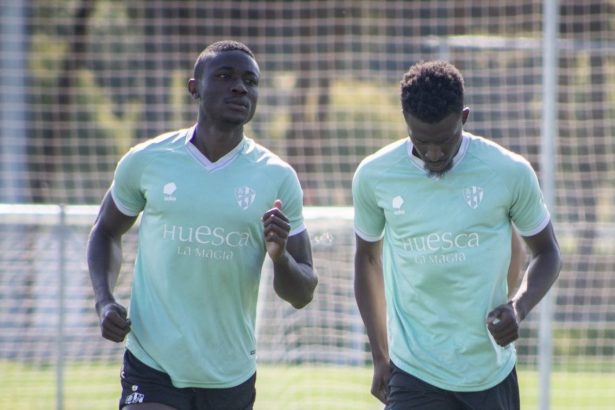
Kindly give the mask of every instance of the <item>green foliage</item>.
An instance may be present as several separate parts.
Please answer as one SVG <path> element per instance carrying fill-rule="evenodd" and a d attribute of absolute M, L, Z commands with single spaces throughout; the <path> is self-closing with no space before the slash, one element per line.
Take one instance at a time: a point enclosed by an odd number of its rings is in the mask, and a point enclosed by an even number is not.
<path fill-rule="evenodd" d="M 406 126 L 402 114 L 398 95 L 399 91 L 397 84 L 388 84 L 347 79 L 343 80 L 336 80 L 331 87 L 331 121 L 335 129 L 335 140 L 333 145 L 336 151 L 333 155 L 338 155 L 343 158 L 349 157 L 353 160 L 341 172 L 352 172 L 360 160 L 390 142 L 407 136 Z"/>
<path fill-rule="evenodd" d="M 107 146 L 111 145 L 113 151 L 119 155 L 123 154 L 132 146 L 134 135 L 143 111 L 143 104 L 136 99 L 129 100 L 119 108 L 107 93 L 97 83 L 93 72 L 86 70 L 80 70 L 77 75 L 78 81 L 78 89 L 82 91 L 77 96 L 78 100 L 76 106 L 78 110 L 77 114 L 76 123 L 99 129 L 98 136 L 101 140 L 103 145 Z M 112 145 L 103 141 L 113 141 Z"/>

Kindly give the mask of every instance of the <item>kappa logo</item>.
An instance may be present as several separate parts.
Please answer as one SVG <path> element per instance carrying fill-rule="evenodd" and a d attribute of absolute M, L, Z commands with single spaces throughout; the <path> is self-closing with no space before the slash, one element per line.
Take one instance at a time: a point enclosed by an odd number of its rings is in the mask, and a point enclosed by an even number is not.
<path fill-rule="evenodd" d="M 464 188 L 463 192 L 464 198 L 467 204 L 470 208 L 475 209 L 479 206 L 482 201 L 484 194 L 483 188 L 474 186 Z"/>
<path fill-rule="evenodd" d="M 405 214 L 405 210 L 402 209 L 404 202 L 403 198 L 402 197 L 398 195 L 392 199 L 392 206 L 394 210 L 394 214 L 396 215 L 400 215 Z"/>
<path fill-rule="evenodd" d="M 256 193 L 252 188 L 245 186 L 235 188 L 235 198 L 239 207 L 244 210 L 246 210 L 251 206 L 255 199 Z"/>
<path fill-rule="evenodd" d="M 174 194 L 177 188 L 176 184 L 174 182 L 170 182 L 170 183 L 165 184 L 163 188 L 164 200 L 167 201 L 176 201 L 176 196 L 175 198 Z"/>

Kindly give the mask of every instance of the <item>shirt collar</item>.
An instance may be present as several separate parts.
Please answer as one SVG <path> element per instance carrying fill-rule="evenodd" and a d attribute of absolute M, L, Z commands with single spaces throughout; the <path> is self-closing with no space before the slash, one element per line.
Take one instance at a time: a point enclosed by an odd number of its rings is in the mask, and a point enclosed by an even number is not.
<path fill-rule="evenodd" d="M 466 132 L 462 132 L 462 140 L 459 149 L 453 158 L 453 164 L 449 172 L 453 170 L 457 165 L 464 157 L 466 153 L 470 143 L 470 139 Z M 415 155 L 413 153 L 413 145 L 412 140 L 408 137 L 406 146 L 407 148 L 407 153 L 413 165 L 415 166 L 425 173 L 427 173 L 424 167 L 424 161 Z"/>
<path fill-rule="evenodd" d="M 217 160 L 218 161 L 213 162 L 206 157 L 191 141 L 196 132 L 197 124 L 186 130 L 186 133 L 184 142 L 188 150 L 193 156 L 199 162 L 209 171 L 217 170 L 225 167 L 235 159 L 244 149 L 247 139 L 245 135 L 244 135 L 239 143 L 230 151 L 222 157 Z"/>

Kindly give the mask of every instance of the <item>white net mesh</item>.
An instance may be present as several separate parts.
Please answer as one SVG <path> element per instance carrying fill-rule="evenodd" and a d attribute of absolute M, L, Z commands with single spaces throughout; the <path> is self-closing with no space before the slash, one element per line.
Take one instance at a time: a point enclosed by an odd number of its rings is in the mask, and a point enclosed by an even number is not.
<path fill-rule="evenodd" d="M 222 2 L 180 1 L 0 0 L 0 203 L 97 204 L 109 184 L 116 161 L 129 146 L 162 132 L 192 125 L 196 111 L 185 88 L 195 57 L 208 43 L 228 37 L 245 42 L 255 52 L 263 73 L 258 111 L 246 133 L 287 159 L 298 170 L 309 206 L 350 206 L 350 179 L 360 159 L 390 141 L 403 137 L 406 129 L 399 110 L 398 82 L 409 65 L 419 60 L 446 58 L 458 66 L 466 77 L 467 103 L 472 109 L 466 129 L 488 137 L 526 156 L 540 173 L 539 159 L 542 98 L 542 0 L 470 1 L 226 1 Z M 615 195 L 615 3 L 611 0 L 560 0 L 558 127 L 554 214 L 565 263 L 555 294 L 553 385 L 551 393 L 554 408 L 610 408 L 615 398 L 615 217 L 612 205 Z M 374 407 L 368 396 L 370 376 L 355 382 L 345 373 L 337 386 L 322 378 L 344 363 L 360 370 L 368 357 L 352 294 L 352 236 L 349 223 L 314 217 L 313 239 L 322 280 L 317 299 L 310 309 L 292 313 L 270 297 L 264 276 L 262 317 L 272 318 L 260 324 L 262 360 L 269 365 L 296 365 L 309 375 L 307 363 L 334 365 L 309 383 L 287 371 L 281 377 L 302 388 L 284 390 L 300 398 L 287 408 L 323 408 L 327 391 L 352 392 L 337 399 L 337 408 L 359 408 L 361 400 Z M 13 368 L 14 363 L 39 366 L 54 362 L 59 243 L 55 216 L 44 217 L 21 208 L 11 210 L 2 225 L 0 268 L 0 353 L 7 369 L 0 369 L 0 379 L 14 395 L 0 398 L 0 407 L 13 405 L 16 398 L 41 397 L 40 405 L 29 403 L 23 408 L 48 408 L 54 396 L 51 372 L 38 373 L 39 367 Z M 66 351 L 68 359 L 87 364 L 85 374 L 101 363 L 117 363 L 117 348 L 98 339 L 84 259 L 85 235 L 94 215 L 71 216 L 66 219 L 71 228 L 65 239 Z M 536 314 L 523 326 L 519 366 L 528 372 L 523 387 L 526 403 L 535 403 L 539 391 L 533 372 L 538 362 Z M 78 400 L 91 400 L 94 395 L 116 396 L 116 370 L 86 388 Z M 129 263 L 135 240 L 129 237 L 125 246 Z M 126 289 L 130 276 L 125 274 L 120 289 Z"/>

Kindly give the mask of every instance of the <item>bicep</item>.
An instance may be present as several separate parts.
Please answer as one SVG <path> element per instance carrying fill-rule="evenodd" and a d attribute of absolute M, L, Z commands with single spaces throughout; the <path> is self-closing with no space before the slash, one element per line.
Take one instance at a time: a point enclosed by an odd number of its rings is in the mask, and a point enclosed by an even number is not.
<path fill-rule="evenodd" d="M 130 216 L 126 215 L 120 211 L 114 201 L 110 192 L 108 191 L 102 201 L 96 221 L 94 225 L 94 230 L 98 230 L 103 232 L 107 235 L 114 238 L 120 237 L 130 229 L 134 224 L 136 222 L 137 216 Z"/>
<path fill-rule="evenodd" d="M 520 285 L 525 272 L 525 265 L 527 261 L 527 254 L 521 238 L 517 231 L 513 228 L 512 232 L 511 243 L 511 258 L 507 278 L 509 298 L 513 297 Z"/>
<path fill-rule="evenodd" d="M 535 235 L 529 236 L 524 236 L 523 238 L 533 257 L 537 256 L 537 255 L 550 252 L 555 251 L 559 252 L 559 248 L 551 222 L 549 222 L 544 229 Z"/>
<path fill-rule="evenodd" d="M 355 235 L 356 244 L 355 255 L 355 267 L 358 269 L 366 267 L 369 265 L 374 266 L 380 266 L 382 247 L 382 240 L 371 242 L 363 239 L 357 235 Z"/>
<path fill-rule="evenodd" d="M 509 271 L 509 275 L 518 275 L 524 270 L 524 266 L 526 262 L 527 258 L 527 254 L 521 238 L 517 231 L 513 229 L 512 233 L 511 242 L 511 259 Z"/>

